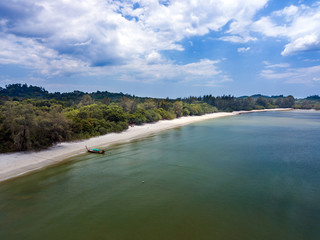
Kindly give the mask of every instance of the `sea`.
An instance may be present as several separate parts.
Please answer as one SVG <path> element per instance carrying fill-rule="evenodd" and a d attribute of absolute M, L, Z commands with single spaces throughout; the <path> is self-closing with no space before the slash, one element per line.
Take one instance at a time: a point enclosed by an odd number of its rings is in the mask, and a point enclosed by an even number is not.
<path fill-rule="evenodd" d="M 80 240 L 84 239 L 133 240 L 203 240 L 320 240 L 320 111 L 291 111 L 250 113 L 199 122 L 153 135 L 140 140 L 113 146 L 107 149 L 105 154 L 86 154 L 74 157 L 63 163 L 8 181 L 0 183 L 0 239 L 6 240 L 17 239 L 29 240 L 46 239 Z"/>

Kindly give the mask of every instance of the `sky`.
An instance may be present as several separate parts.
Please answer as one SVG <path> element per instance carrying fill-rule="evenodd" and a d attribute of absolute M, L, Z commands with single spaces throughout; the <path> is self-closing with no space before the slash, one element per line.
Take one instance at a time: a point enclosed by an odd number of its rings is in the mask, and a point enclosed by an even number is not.
<path fill-rule="evenodd" d="M 314 95 L 320 95 L 320 1 L 310 0 L 118 0 L 7 0 L 0 2 L 0 86 L 16 83 L 25 83 L 43 87 L 51 92 L 66 92 L 77 90 L 88 92 L 100 91 L 121 92 L 139 96 L 171 98 L 207 95 L 231 95 L 238 96 L 258 94 L 271 95 L 292 95 L 299 98 Z"/>

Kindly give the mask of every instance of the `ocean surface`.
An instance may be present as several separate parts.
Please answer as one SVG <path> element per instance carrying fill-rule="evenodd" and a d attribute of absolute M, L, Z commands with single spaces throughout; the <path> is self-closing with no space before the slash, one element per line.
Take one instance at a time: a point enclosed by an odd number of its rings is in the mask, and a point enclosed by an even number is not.
<path fill-rule="evenodd" d="M 291 111 L 289 112 L 267 112 L 246 114 L 201 122 L 168 131 L 137 141 L 115 146 L 107 150 L 105 155 L 86 154 L 72 159 L 66 163 L 45 169 L 36 173 L 9 181 L 0 184 L 0 239 L 6 240 L 17 239 L 29 240 L 42 239 L 70 239 L 151 240 L 155 239 L 168 240 L 215 240 L 320 240 L 320 112 L 310 111 Z"/>

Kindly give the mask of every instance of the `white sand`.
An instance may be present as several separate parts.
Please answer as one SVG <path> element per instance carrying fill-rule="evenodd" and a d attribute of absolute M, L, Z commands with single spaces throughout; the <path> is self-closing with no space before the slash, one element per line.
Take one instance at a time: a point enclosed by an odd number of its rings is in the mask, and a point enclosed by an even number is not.
<path fill-rule="evenodd" d="M 24 152 L 0 154 L 0 182 L 6 180 L 55 164 L 75 155 L 82 154 L 86 152 L 85 148 L 86 144 L 88 147 L 105 148 L 114 144 L 124 143 L 166 130 L 178 127 L 192 123 L 206 120 L 252 112 L 269 111 L 277 111 L 292 110 L 290 109 L 269 109 L 265 110 L 241 111 L 229 113 L 224 112 L 208 114 L 201 116 L 196 116 L 184 117 L 172 120 L 163 120 L 155 123 L 139 126 L 129 127 L 129 129 L 120 133 L 113 133 L 81 141 L 73 142 L 66 142 L 58 144 L 56 146 L 37 152 L 32 151 L 28 152 Z"/>

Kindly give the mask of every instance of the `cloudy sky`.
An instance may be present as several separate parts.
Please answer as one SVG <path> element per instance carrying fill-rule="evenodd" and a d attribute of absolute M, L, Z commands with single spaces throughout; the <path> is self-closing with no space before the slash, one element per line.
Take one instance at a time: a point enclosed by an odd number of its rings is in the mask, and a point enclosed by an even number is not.
<path fill-rule="evenodd" d="M 12 83 L 26 83 L 44 87 L 48 90 L 61 92 L 79 90 L 90 92 L 98 90 L 127 93 L 142 96 L 165 97 L 183 97 L 193 95 L 211 94 L 216 95 L 229 94 L 237 96 L 260 93 L 268 95 L 291 94 L 298 98 L 320 93 L 320 1 L 310 0 L 118 0 L 7 0 L 0 2 L 0 87 Z"/>

